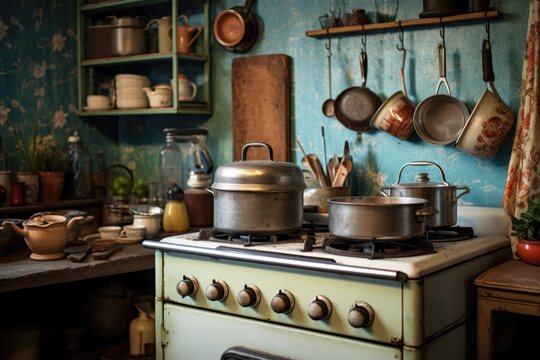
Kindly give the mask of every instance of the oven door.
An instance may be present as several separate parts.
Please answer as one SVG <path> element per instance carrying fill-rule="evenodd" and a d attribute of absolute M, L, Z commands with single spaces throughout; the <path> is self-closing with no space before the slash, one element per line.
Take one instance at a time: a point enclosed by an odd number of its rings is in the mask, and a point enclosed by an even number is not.
<path fill-rule="evenodd" d="M 281 325 L 270 322 L 261 321 L 173 304 L 165 303 L 163 309 L 163 326 L 162 331 L 158 333 L 158 343 L 162 344 L 163 357 L 158 354 L 158 358 L 169 359 L 240 359 L 275 360 L 283 358 L 301 360 L 326 359 L 354 360 L 363 359 L 388 359 L 397 360 L 402 359 L 401 349 L 353 339 Z"/>

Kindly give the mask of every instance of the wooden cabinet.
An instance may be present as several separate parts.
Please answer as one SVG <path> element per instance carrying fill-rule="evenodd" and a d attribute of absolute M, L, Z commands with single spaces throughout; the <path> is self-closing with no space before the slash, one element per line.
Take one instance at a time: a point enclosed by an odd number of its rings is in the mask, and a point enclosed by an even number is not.
<path fill-rule="evenodd" d="M 112 0 L 106 1 L 78 0 L 78 79 L 78 116 L 132 115 L 187 114 L 212 114 L 211 88 L 210 37 L 210 0 Z M 157 30 L 153 26 L 144 32 L 147 52 L 141 54 L 120 56 L 111 56 L 110 51 L 112 32 L 110 25 L 110 17 L 139 17 L 146 22 L 168 16 L 172 17 L 172 27 L 176 28 L 179 15 L 187 15 L 190 26 L 201 26 L 202 30 L 201 35 L 194 41 L 189 54 L 178 54 L 176 31 L 170 31 L 172 52 L 159 54 L 157 46 L 157 36 L 152 33 Z M 114 107 L 108 110 L 87 110 L 86 96 L 97 94 L 114 94 L 114 77 L 118 74 L 137 74 L 147 76 L 151 81 L 151 86 L 158 84 L 171 84 L 173 89 L 172 106 L 166 107 L 125 108 L 121 109 Z M 178 78 L 181 73 L 197 85 L 197 96 L 191 101 L 178 101 Z M 99 32 L 89 39 L 89 30 L 94 31 L 104 25 L 106 29 Z M 92 56 L 88 56 L 90 43 L 94 46 Z"/>
<path fill-rule="evenodd" d="M 530 358 L 530 354 L 537 353 L 537 334 L 536 330 L 540 324 L 540 267 L 527 264 L 521 261 L 510 260 L 484 272 L 474 280 L 477 287 L 477 360 L 500 359 L 519 359 Z"/>

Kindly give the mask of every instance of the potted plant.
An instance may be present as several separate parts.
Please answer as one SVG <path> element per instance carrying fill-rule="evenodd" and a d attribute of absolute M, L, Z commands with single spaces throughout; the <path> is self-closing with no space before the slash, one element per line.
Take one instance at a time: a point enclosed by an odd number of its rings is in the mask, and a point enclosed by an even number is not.
<path fill-rule="evenodd" d="M 532 199 L 528 204 L 528 209 L 518 218 L 512 216 L 512 234 L 518 238 L 517 253 L 520 258 L 527 263 L 540 266 L 540 198 Z"/>
<path fill-rule="evenodd" d="M 56 140 L 54 136 L 50 135 L 37 136 L 35 144 L 36 150 L 36 157 L 38 164 L 40 183 L 40 197 L 41 201 L 58 201 L 61 197 L 66 172 L 69 166 L 69 156 L 66 152 L 59 148 Z"/>

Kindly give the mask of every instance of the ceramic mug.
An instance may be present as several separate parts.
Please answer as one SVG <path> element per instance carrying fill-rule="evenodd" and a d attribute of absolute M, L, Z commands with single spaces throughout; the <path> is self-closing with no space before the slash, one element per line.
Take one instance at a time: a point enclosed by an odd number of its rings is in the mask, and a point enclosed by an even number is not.
<path fill-rule="evenodd" d="M 11 171 L 0 171 L 0 186 L 4 188 L 5 190 L 5 197 L 1 199 L 0 200 L 0 205 L 9 205 L 10 203 L 11 189 Z"/>
<path fill-rule="evenodd" d="M 155 237 L 161 228 L 161 217 L 152 215 L 137 215 L 133 215 L 134 219 L 133 221 L 133 225 L 141 226 L 141 225 L 145 227 L 146 231 L 145 232 L 145 238 L 151 239 Z"/>
<path fill-rule="evenodd" d="M 102 239 L 112 239 L 117 238 L 119 237 L 122 230 L 123 229 L 119 226 L 106 226 L 102 227 L 99 227 L 98 230 Z"/>
<path fill-rule="evenodd" d="M 193 82 L 188 79 L 186 75 L 182 74 L 179 74 L 177 84 L 178 82 L 178 99 L 181 101 L 193 101 L 197 94 L 197 85 Z M 171 85 L 173 82 L 171 79 Z"/>
<path fill-rule="evenodd" d="M 17 176 L 17 181 L 23 182 L 25 185 L 25 198 L 27 204 L 36 204 L 39 199 L 39 175 L 28 172 L 18 172 L 16 178 Z"/>
<path fill-rule="evenodd" d="M 146 228 L 142 225 L 124 225 L 119 237 L 123 237 L 133 239 L 142 239 L 145 235 Z"/>

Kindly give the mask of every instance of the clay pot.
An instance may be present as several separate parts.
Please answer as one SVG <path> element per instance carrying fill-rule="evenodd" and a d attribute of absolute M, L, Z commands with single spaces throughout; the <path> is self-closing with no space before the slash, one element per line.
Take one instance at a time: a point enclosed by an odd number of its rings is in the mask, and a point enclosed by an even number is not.
<path fill-rule="evenodd" d="M 47 171 L 39 171 L 40 187 L 40 195 L 41 201 L 46 202 L 51 202 L 60 200 L 62 193 L 64 182 L 65 176 L 65 172 Z"/>
<path fill-rule="evenodd" d="M 517 253 L 521 260 L 529 264 L 533 265 L 540 266 L 540 241 L 533 241 L 521 239 L 518 239 Z"/>

